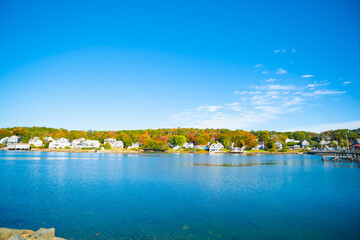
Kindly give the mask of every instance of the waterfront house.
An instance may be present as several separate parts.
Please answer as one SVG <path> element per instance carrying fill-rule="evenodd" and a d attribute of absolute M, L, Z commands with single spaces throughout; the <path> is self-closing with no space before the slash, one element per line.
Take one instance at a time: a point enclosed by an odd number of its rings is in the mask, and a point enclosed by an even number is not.
<path fill-rule="evenodd" d="M 231 152 L 234 153 L 239 153 L 244 151 L 244 149 L 239 147 L 232 147 Z"/>
<path fill-rule="evenodd" d="M 323 139 L 323 141 L 322 139 L 319 143 L 319 145 L 323 147 L 327 147 L 330 143 L 330 141 L 327 141 Z"/>
<path fill-rule="evenodd" d="M 14 148 L 17 143 L 20 143 L 21 139 L 20 137 L 13 135 L 15 136 L 13 136 L 9 138 L 8 137 L 7 146 L 10 150 L 10 148 Z"/>
<path fill-rule="evenodd" d="M 178 145 L 174 146 L 172 149 L 174 150 L 178 150 L 182 148 Z"/>
<path fill-rule="evenodd" d="M 6 144 L 8 141 L 9 137 L 5 137 L 1 139 L 0 140 L 0 144 Z"/>
<path fill-rule="evenodd" d="M 68 139 L 64 138 L 62 138 L 58 140 L 53 140 L 53 141 L 49 143 L 49 148 L 56 149 L 63 148 L 71 146 L 71 145 Z"/>
<path fill-rule="evenodd" d="M 292 150 L 296 150 L 301 148 L 300 145 L 294 145 L 289 148 Z"/>
<path fill-rule="evenodd" d="M 75 148 L 80 144 L 86 140 L 83 138 L 78 138 L 80 139 L 76 139 L 72 140 L 71 145 L 71 147 Z"/>
<path fill-rule="evenodd" d="M 127 148 L 129 149 L 135 149 L 140 147 L 140 143 L 138 142 L 136 143 L 132 143 L 132 145 Z"/>
<path fill-rule="evenodd" d="M 8 139 L 8 144 L 11 144 L 9 145 L 13 144 L 20 143 L 21 139 L 20 137 L 13 135 L 15 136 L 13 136 L 9 138 Z"/>
<path fill-rule="evenodd" d="M 224 148 L 224 146 L 220 143 L 215 143 L 211 144 L 211 145 L 209 149 L 210 152 L 217 152 Z"/>
<path fill-rule="evenodd" d="M 301 147 L 304 148 L 306 148 L 310 146 L 310 144 L 306 139 L 302 141 L 304 142 L 301 143 Z"/>
<path fill-rule="evenodd" d="M 194 148 L 194 143 L 192 142 L 187 143 L 189 142 L 187 142 L 182 146 L 186 149 L 190 149 Z"/>
<path fill-rule="evenodd" d="M 113 145 L 114 148 L 119 148 L 120 149 L 124 148 L 124 145 L 122 141 L 116 141 Z"/>
<path fill-rule="evenodd" d="M 109 143 L 113 148 L 113 146 L 117 140 L 113 138 L 106 138 L 108 139 L 104 139 L 104 146 L 108 141 Z"/>
<path fill-rule="evenodd" d="M 208 145 L 196 145 L 192 148 L 197 149 L 202 149 L 207 151 L 209 149 Z"/>
<path fill-rule="evenodd" d="M 275 141 L 275 147 L 276 145 L 277 150 L 282 150 L 283 147 L 281 142 L 277 141 L 276 143 Z"/>
<path fill-rule="evenodd" d="M 265 149 L 265 145 L 264 141 L 260 141 L 257 146 L 253 147 L 252 150 L 264 150 Z"/>
<path fill-rule="evenodd" d="M 43 144 L 42 140 L 39 139 L 39 137 L 34 137 L 34 138 L 29 140 L 29 144 L 34 146 L 38 146 L 37 147 L 44 145 Z"/>
<path fill-rule="evenodd" d="M 287 138 L 285 141 L 286 145 L 288 143 L 299 143 L 300 141 L 299 140 L 291 139 Z"/>
<path fill-rule="evenodd" d="M 31 148 L 30 144 L 28 143 L 14 143 L 16 144 L 11 144 L 8 148 L 8 150 L 30 150 Z"/>

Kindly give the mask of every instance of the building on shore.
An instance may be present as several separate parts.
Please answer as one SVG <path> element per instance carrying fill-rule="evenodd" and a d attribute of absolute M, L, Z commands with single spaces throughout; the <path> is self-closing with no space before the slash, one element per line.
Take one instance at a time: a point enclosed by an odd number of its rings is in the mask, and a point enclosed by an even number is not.
<path fill-rule="evenodd" d="M 182 148 L 178 145 L 175 146 L 171 149 L 176 150 L 180 150 Z"/>
<path fill-rule="evenodd" d="M 222 145 L 219 141 L 219 143 L 215 143 L 211 144 L 210 148 L 209 149 L 210 152 L 217 152 L 223 149 L 224 148 L 223 143 Z"/>
<path fill-rule="evenodd" d="M 136 143 L 132 143 L 132 145 L 127 148 L 129 149 L 135 149 L 140 148 L 140 143 L 138 142 Z"/>
<path fill-rule="evenodd" d="M 9 137 L 5 137 L 1 139 L 0 140 L 0 144 L 6 144 L 8 141 Z"/>
<path fill-rule="evenodd" d="M 112 147 L 114 148 L 123 149 L 124 147 L 124 143 L 121 141 L 116 141 L 113 145 Z"/>
<path fill-rule="evenodd" d="M 68 139 L 64 138 L 60 138 L 62 139 L 54 140 L 53 141 L 49 143 L 49 148 L 53 149 L 57 149 L 61 148 L 70 147 L 71 145 Z"/>
<path fill-rule="evenodd" d="M 41 141 L 39 137 L 34 137 L 34 138 L 29 140 L 29 144 L 35 146 L 37 146 L 38 147 L 43 145 L 42 139 Z"/>
<path fill-rule="evenodd" d="M 282 150 L 283 147 L 281 142 L 277 141 L 276 143 L 275 141 L 275 147 L 276 145 L 277 150 Z"/>
<path fill-rule="evenodd" d="M 194 143 L 192 142 L 187 142 L 182 146 L 186 149 L 190 149 L 194 148 Z"/>
<path fill-rule="evenodd" d="M 300 141 L 299 140 L 291 139 L 287 138 L 285 141 L 286 145 L 288 143 L 300 143 Z"/>
<path fill-rule="evenodd" d="M 8 146 L 8 150 L 29 150 L 31 149 L 31 145 L 28 143 L 17 143 L 15 144 L 10 144 L 12 145 Z"/>
<path fill-rule="evenodd" d="M 310 145 L 309 141 L 307 141 L 306 139 L 302 141 L 304 142 L 301 143 L 301 147 L 304 148 L 308 148 Z"/>

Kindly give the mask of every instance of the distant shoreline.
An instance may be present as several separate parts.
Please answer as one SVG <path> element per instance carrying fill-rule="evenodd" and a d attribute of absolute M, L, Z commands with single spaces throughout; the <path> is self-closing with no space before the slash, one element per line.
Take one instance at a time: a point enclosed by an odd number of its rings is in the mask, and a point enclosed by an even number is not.
<path fill-rule="evenodd" d="M 275 152 L 259 151 L 253 152 L 249 151 L 239 152 L 233 153 L 235 152 L 214 152 L 210 153 L 206 151 L 201 152 L 193 151 L 165 151 L 165 152 L 149 150 L 141 150 L 137 151 L 133 150 L 90 150 L 70 149 L 44 149 L 34 148 L 30 150 L 8 150 L 5 148 L 0 149 L 0 150 L 4 151 L 15 152 L 49 152 L 72 153 L 101 153 L 124 154 L 149 154 L 153 153 L 168 154 L 217 154 L 215 155 L 223 154 L 246 155 L 252 156 L 255 155 L 301 155 L 305 152 L 295 152 L 291 151 L 287 152 Z"/>

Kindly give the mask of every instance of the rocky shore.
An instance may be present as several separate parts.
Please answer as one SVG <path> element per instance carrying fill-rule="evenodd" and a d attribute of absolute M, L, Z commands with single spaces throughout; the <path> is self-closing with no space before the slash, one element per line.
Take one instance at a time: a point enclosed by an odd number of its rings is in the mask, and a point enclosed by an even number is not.
<path fill-rule="evenodd" d="M 32 240 L 65 240 L 65 239 L 57 237 L 55 237 L 55 229 L 53 228 L 45 229 L 47 228 L 41 228 L 35 232 L 35 231 L 23 229 L 18 229 L 0 228 L 0 240 L 23 240 L 27 239 Z"/>

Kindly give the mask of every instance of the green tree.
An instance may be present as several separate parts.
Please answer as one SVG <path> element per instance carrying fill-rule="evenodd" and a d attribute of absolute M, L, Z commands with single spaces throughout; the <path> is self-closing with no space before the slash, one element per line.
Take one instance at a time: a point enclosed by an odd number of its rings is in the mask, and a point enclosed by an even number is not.
<path fill-rule="evenodd" d="M 111 146 L 109 142 L 106 142 L 105 146 L 104 144 L 104 149 L 109 150 L 107 149 L 111 149 Z"/>
<path fill-rule="evenodd" d="M 182 135 L 175 135 L 170 138 L 170 143 L 174 146 L 179 145 L 181 147 L 184 145 L 186 141 L 186 137 Z"/>

